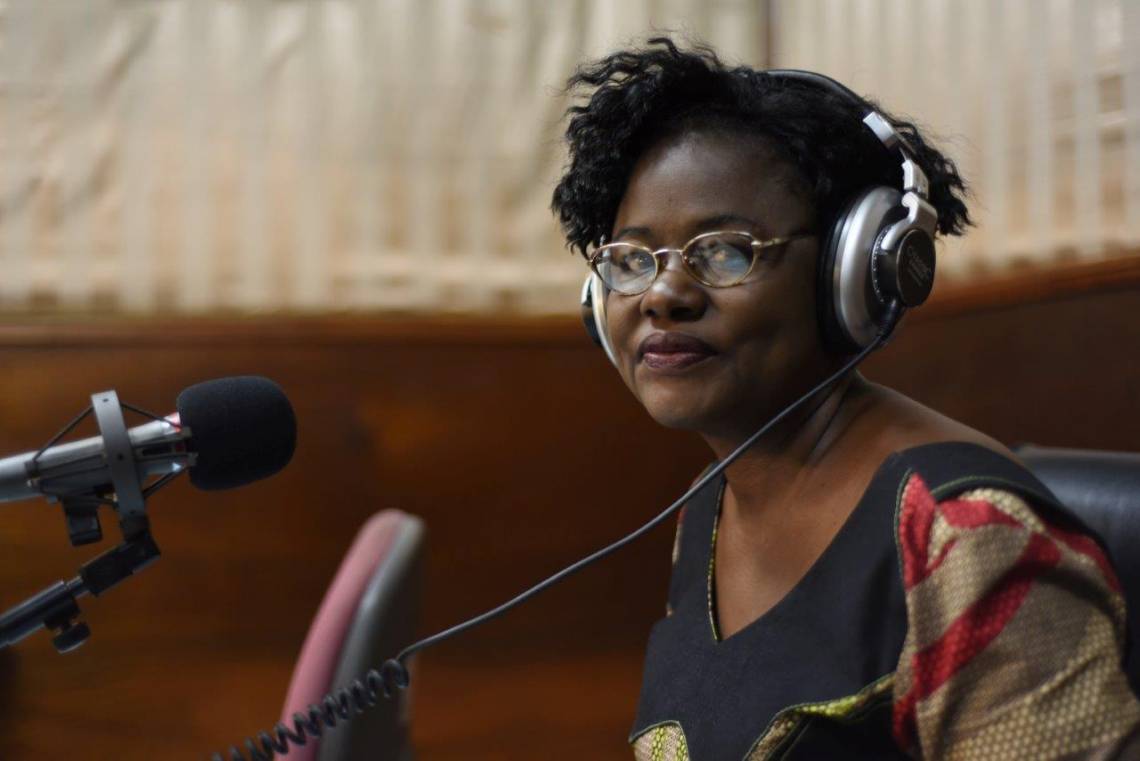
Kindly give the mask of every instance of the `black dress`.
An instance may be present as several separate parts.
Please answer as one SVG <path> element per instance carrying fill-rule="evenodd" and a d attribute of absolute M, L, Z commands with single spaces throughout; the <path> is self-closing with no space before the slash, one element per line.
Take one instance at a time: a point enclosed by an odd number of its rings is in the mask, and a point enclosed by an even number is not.
<path fill-rule="evenodd" d="M 919 447 L 894 454 L 881 465 L 849 518 L 808 572 L 773 608 L 724 640 L 716 630 L 713 578 L 715 536 L 724 478 L 714 480 L 688 502 L 679 529 L 669 596 L 669 614 L 653 626 L 647 650 L 641 695 L 630 741 L 638 759 L 891 759 L 945 753 L 969 733 L 957 730 L 959 718 L 977 723 L 977 695 L 954 681 L 958 674 L 977 680 L 968 670 L 980 652 L 989 658 L 1003 648 L 1016 653 L 1022 628 L 1036 626 L 1034 613 L 1040 605 L 1059 605 L 1050 584 L 1036 577 L 1016 588 L 1002 586 L 1007 576 L 1021 572 L 1022 553 L 1003 553 L 998 542 L 1029 539 L 1041 546 L 1027 503 L 1050 512 L 1061 510 L 1046 488 L 1018 464 L 974 444 L 951 443 Z M 1120 597 L 1106 563 L 1081 582 L 1100 584 L 1090 595 L 1104 595 L 1109 605 L 1075 603 L 1073 615 L 1086 616 L 1109 634 L 1103 657 L 1119 664 L 1119 647 L 1111 636 L 1121 625 L 1112 612 Z M 1140 721 L 1140 710 L 1119 674 L 1097 687 L 1105 700 L 1078 698 L 1077 714 L 1109 711 L 1120 718 L 1109 733 L 1115 739 Z M 960 576 L 1006 561 L 979 600 L 930 596 L 934 584 L 957 590 Z M 1056 562 L 1059 569 L 1091 566 L 1088 543 Z M 953 623 L 939 638 L 919 637 L 933 618 Z M 984 731 L 999 739 L 1024 730 L 988 724 Z M 1049 675 L 1022 674 L 1030 694 Z M 1022 689 L 1015 680 L 1000 683 L 1006 693 Z M 1048 646 L 1064 650 L 1072 644 L 1061 640 Z M 1059 656 L 1057 669 L 1070 662 Z"/>

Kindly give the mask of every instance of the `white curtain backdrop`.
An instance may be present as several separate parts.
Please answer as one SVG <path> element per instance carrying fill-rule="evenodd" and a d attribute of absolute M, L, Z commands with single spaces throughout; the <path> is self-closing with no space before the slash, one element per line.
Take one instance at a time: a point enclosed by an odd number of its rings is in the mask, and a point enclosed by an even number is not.
<path fill-rule="evenodd" d="M 1135 0 L 773 0 L 771 18 L 773 64 L 812 69 L 837 77 L 859 92 L 879 99 L 887 109 L 910 115 L 938 135 L 973 187 L 977 228 L 962 240 L 948 240 L 940 253 L 939 274 L 961 278 L 1003 272 L 1022 266 L 1134 254 L 1140 246 L 1140 3 Z"/>
<path fill-rule="evenodd" d="M 362 311 L 560 313 L 573 312 L 584 264 L 565 250 L 547 202 L 563 161 L 561 84 L 578 63 L 665 28 L 709 41 L 730 61 L 821 69 L 942 133 L 974 185 L 980 226 L 962 243 L 945 247 L 943 276 L 1002 271 L 1025 260 L 1107 256 L 1136 249 L 1140 227 L 1140 3 L 1121 0 L 270 0 L 0 0 L 0 312 L 217 313 Z"/>
<path fill-rule="evenodd" d="M 565 250 L 547 204 L 565 155 L 561 145 L 562 84 L 580 61 L 602 54 L 655 28 L 683 30 L 714 43 L 730 58 L 759 63 L 765 38 L 760 5 L 744 0 L 249 0 L 10 0 L 0 5 L 0 310 L 154 312 L 386 310 L 423 311 L 572 312 L 585 264 Z"/>

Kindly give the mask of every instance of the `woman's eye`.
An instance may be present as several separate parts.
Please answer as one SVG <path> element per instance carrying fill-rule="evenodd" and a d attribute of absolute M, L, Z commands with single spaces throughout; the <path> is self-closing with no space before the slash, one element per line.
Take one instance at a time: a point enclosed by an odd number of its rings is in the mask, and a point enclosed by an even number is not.
<path fill-rule="evenodd" d="M 705 257 L 709 265 L 715 267 L 735 267 L 748 260 L 748 256 L 730 244 L 724 243 L 719 243 L 714 246 L 706 250 Z"/>
<path fill-rule="evenodd" d="M 737 257 L 741 256 L 740 252 L 729 246 L 723 244 L 717 246 L 711 253 L 710 258 L 714 263 L 723 264 Z"/>
<path fill-rule="evenodd" d="M 652 268 L 652 257 L 647 255 L 643 252 L 637 252 L 622 258 L 621 262 L 621 266 L 624 271 L 636 273 L 640 273 Z"/>

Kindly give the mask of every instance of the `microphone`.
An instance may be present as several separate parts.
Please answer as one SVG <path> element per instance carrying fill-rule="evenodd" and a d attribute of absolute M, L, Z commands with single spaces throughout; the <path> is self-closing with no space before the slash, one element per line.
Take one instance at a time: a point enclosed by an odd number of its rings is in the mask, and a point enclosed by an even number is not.
<path fill-rule="evenodd" d="M 281 389 L 269 379 L 256 376 L 238 376 L 207 381 L 186 388 L 177 397 L 175 414 L 126 430 L 134 466 L 134 478 L 140 483 L 150 477 L 174 475 L 188 468 L 191 483 L 203 490 L 231 489 L 272 475 L 289 463 L 295 447 L 296 429 L 293 409 Z M 104 434 L 0 459 L 0 503 L 42 496 L 63 500 L 111 492 L 113 459 L 109 458 Z M 118 403 L 113 391 L 92 395 L 95 402 Z"/>
<path fill-rule="evenodd" d="M 156 560 L 160 554 L 145 512 L 145 499 L 187 469 L 192 483 L 202 490 L 234 488 L 271 475 L 287 465 L 295 449 L 296 427 L 293 409 L 278 385 L 263 377 L 243 376 L 203 382 L 185 389 L 176 399 L 177 412 L 161 418 L 120 402 L 114 390 L 92 394 L 91 406 L 38 451 L 0 459 L 0 501 L 12 501 L 41 495 L 60 502 L 72 544 L 88 544 L 102 538 L 97 508 L 108 504 L 117 512 L 123 542 L 81 566 L 78 576 L 67 582 L 60 581 L 0 615 L 0 649 L 12 645 L 43 627 L 55 632 L 52 642 L 60 653 L 78 648 L 90 635 L 90 628 L 79 620 L 78 598 L 86 595 L 99 596 Z M 101 435 L 65 444 L 55 444 L 92 412 L 98 423 Z M 124 407 L 154 420 L 127 430 L 123 418 Z M 144 488 L 143 482 L 152 475 L 159 478 Z"/>
<path fill-rule="evenodd" d="M 177 396 L 176 405 L 181 425 L 190 429 L 189 452 L 197 458 L 191 466 L 189 475 L 192 485 L 206 491 L 234 488 L 271 476 L 286 466 L 294 453 L 296 438 L 296 420 L 291 404 L 279 386 L 269 379 L 258 376 L 237 376 L 203 382 L 187 388 Z"/>

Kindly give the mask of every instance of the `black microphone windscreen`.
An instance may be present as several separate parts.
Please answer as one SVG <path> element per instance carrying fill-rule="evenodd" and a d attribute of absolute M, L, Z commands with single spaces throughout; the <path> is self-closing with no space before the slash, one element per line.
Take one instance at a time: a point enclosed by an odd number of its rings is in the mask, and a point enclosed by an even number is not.
<path fill-rule="evenodd" d="M 296 424 L 292 406 L 279 386 L 267 378 L 256 376 L 236 376 L 203 382 L 184 389 L 178 396 L 176 406 L 182 424 L 191 430 L 190 449 L 198 454 L 196 463 L 190 470 L 190 481 L 199 489 L 214 490 L 237 487 L 274 474 L 288 464 L 295 448 Z"/>

